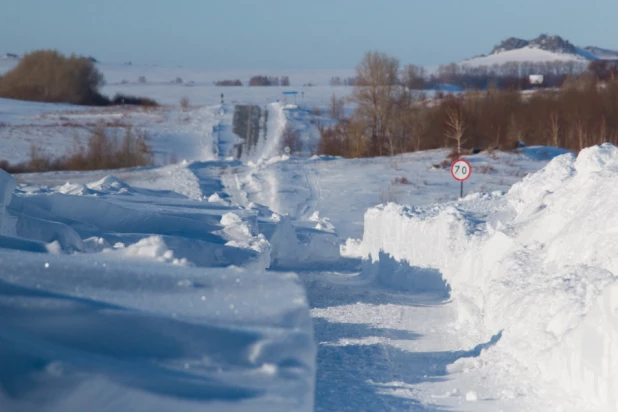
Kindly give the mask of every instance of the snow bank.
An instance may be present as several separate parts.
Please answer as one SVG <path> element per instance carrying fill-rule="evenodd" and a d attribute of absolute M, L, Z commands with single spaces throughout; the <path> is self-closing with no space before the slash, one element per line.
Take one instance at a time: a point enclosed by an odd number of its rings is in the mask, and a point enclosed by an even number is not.
<path fill-rule="evenodd" d="M 14 233 L 14 222 L 6 209 L 6 208 L 11 202 L 13 192 L 16 187 L 16 183 L 13 177 L 2 169 L 0 169 L 0 235 L 8 236 Z"/>
<path fill-rule="evenodd" d="M 295 270 L 304 269 L 314 269 L 330 265 L 340 260 L 339 245 L 339 237 L 332 231 L 302 227 L 299 222 L 295 226 L 289 216 L 276 216 L 273 230 L 262 228 L 271 233 L 268 239 L 272 247 L 271 258 L 271 267 L 279 269 Z"/>
<path fill-rule="evenodd" d="M 307 302 L 301 282 L 294 274 L 232 268 L 223 269 L 187 268 L 119 258 L 110 254 L 59 256 L 0 250 L 0 410 L 5 411 L 227 411 L 313 411 L 316 351 Z"/>
<path fill-rule="evenodd" d="M 189 264 L 185 258 L 179 259 L 175 258 L 173 251 L 168 248 L 161 236 L 153 236 L 144 238 L 122 250 L 122 254 L 126 256 L 138 257 L 152 259 L 161 262 L 170 263 L 175 265 L 186 266 Z"/>
<path fill-rule="evenodd" d="M 529 176 L 502 197 L 489 196 L 471 197 L 458 203 L 420 208 L 403 207 L 391 204 L 370 209 L 365 216 L 365 231 L 359 251 L 374 262 L 387 254 L 399 261 L 423 268 L 439 271 L 449 283 L 459 316 L 457 327 L 474 339 L 485 341 L 502 331 L 500 342 L 483 352 L 480 360 L 513 359 L 534 379 L 557 383 L 602 410 L 618 411 L 618 282 L 618 211 L 614 204 L 618 194 L 618 149 L 610 144 L 584 149 L 576 159 L 571 155 L 559 156 L 538 173 Z M 406 283 L 404 278 L 394 278 L 389 283 Z"/>
<path fill-rule="evenodd" d="M 84 249 L 84 245 L 78 234 L 62 222 L 47 220 L 43 218 L 24 213 L 30 205 L 23 202 L 24 198 L 12 196 L 16 186 L 14 178 L 9 174 L 0 169 L 0 247 L 10 249 L 17 249 L 38 252 L 58 251 L 57 246 L 66 251 L 80 251 Z"/>
<path fill-rule="evenodd" d="M 261 269 L 265 269 L 270 266 L 271 256 L 271 246 L 262 233 L 257 233 L 257 227 L 255 223 L 242 218 L 237 213 L 229 212 L 222 216 L 220 224 L 224 227 L 220 231 L 214 232 L 221 235 L 229 241 L 225 245 L 227 246 L 252 250 L 257 253 L 256 258 L 250 263 L 245 263 L 245 266 L 249 265 Z"/>
<path fill-rule="evenodd" d="M 466 218 L 462 211 L 453 205 L 440 205 L 428 208 L 409 207 L 390 203 L 386 205 L 380 205 L 368 210 L 365 215 L 365 223 L 363 241 L 360 247 L 360 255 L 369 257 L 374 261 L 378 260 L 380 251 L 384 251 L 397 260 L 406 260 L 420 266 L 439 268 L 445 267 L 456 257 L 461 255 L 466 249 L 468 245 L 460 240 L 467 238 L 469 233 L 474 230 L 472 220 Z"/>

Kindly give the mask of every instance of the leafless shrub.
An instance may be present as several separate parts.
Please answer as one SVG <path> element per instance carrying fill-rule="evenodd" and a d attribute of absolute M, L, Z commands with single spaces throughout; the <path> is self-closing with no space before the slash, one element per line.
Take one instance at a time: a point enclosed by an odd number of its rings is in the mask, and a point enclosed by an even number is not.
<path fill-rule="evenodd" d="M 216 80 L 215 85 L 221 87 L 239 87 L 243 86 L 243 84 L 240 80 L 236 79 L 234 80 L 225 80 L 217 81 Z"/>
<path fill-rule="evenodd" d="M 67 57 L 54 50 L 40 50 L 25 55 L 17 66 L 0 78 L 0 97 L 23 100 L 47 102 L 60 102 L 84 105 L 109 105 L 109 100 L 100 94 L 98 90 L 104 83 L 104 77 L 98 70 L 90 59 L 73 55 Z"/>
<path fill-rule="evenodd" d="M 301 150 L 302 144 L 300 135 L 297 130 L 295 130 L 291 124 L 287 124 L 285 128 L 282 133 L 281 149 L 289 148 L 289 153 L 295 153 Z"/>
<path fill-rule="evenodd" d="M 344 117 L 345 98 L 339 98 L 333 93 L 330 100 L 329 111 L 329 116 L 333 119 L 340 120 Z"/>
<path fill-rule="evenodd" d="M 400 197 L 397 192 L 394 185 L 393 184 L 389 184 L 386 188 L 381 189 L 380 194 L 380 201 L 382 204 L 393 203 L 398 203 Z"/>
<path fill-rule="evenodd" d="M 189 107 L 189 99 L 185 96 L 180 99 L 180 106 L 183 110 L 187 110 Z"/>
<path fill-rule="evenodd" d="M 146 107 L 157 107 L 160 105 L 154 100 L 149 98 L 143 97 L 132 96 L 130 95 L 116 94 L 111 102 L 114 105 L 132 105 Z"/>
<path fill-rule="evenodd" d="M 474 168 L 475 172 L 483 174 L 491 173 L 489 172 L 495 171 L 495 168 L 493 166 L 489 165 L 481 165 Z"/>
<path fill-rule="evenodd" d="M 129 126 L 124 129 L 124 135 L 121 140 L 115 135 L 110 135 L 106 129 L 104 123 L 100 123 L 92 130 L 86 148 L 76 139 L 71 153 L 64 157 L 57 159 L 53 159 L 46 155 L 40 147 L 34 144 L 30 146 L 30 161 L 11 166 L 7 161 L 0 162 L 0 167 L 11 173 L 40 172 L 66 170 L 93 170 L 112 169 L 150 165 L 153 163 L 151 150 L 147 142 L 148 137 L 144 131 L 135 131 Z"/>
<path fill-rule="evenodd" d="M 396 177 L 393 181 L 392 184 L 400 185 L 403 184 L 410 184 L 410 181 L 404 176 L 400 177 Z"/>

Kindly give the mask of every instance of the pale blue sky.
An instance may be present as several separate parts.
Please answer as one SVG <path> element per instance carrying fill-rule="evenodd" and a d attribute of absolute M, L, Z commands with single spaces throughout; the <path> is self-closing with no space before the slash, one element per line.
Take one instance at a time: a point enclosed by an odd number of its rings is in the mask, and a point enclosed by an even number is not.
<path fill-rule="evenodd" d="M 41 48 L 50 48 L 96 56 L 100 61 L 190 66 L 217 69 L 353 69 L 366 51 L 372 49 L 383 51 L 399 58 L 402 63 L 434 65 L 452 62 L 490 51 L 493 45 L 510 36 L 532 38 L 541 33 L 559 34 L 579 46 L 593 45 L 618 49 L 618 0 L 302 0 L 3 0 L 0 9 L 0 53 L 9 52 L 21 53 Z"/>

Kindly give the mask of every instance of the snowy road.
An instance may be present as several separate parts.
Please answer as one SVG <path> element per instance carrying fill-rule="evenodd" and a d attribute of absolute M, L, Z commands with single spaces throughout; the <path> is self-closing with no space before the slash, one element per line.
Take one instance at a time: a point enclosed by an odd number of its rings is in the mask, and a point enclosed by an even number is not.
<path fill-rule="evenodd" d="M 113 171 L 48 173 L 18 176 L 18 187 L 10 176 L 0 173 L 0 359 L 11 367 L 0 368 L 0 406 L 11 411 L 76 411 L 93 404 L 96 410 L 347 411 L 609 411 L 615 385 L 608 364 L 615 358 L 618 331 L 608 326 L 616 317 L 615 248 L 612 225 L 618 218 L 597 193 L 611 192 L 618 163 L 618 149 L 608 146 L 584 152 L 576 162 L 569 154 L 547 162 L 564 151 L 534 147 L 518 153 L 480 154 L 470 158 L 475 175 L 465 188 L 472 195 L 455 202 L 459 187 L 439 165 L 448 152 L 440 150 L 377 159 L 293 158 L 281 154 L 281 134 L 287 123 L 308 120 L 303 110 L 270 103 L 267 132 L 247 158 L 234 160 L 228 156 L 239 139 L 232 133 L 233 108 L 223 105 L 168 112 L 167 121 L 153 127 L 154 146 L 161 152 L 174 150 L 188 159 L 173 165 Z M 578 256 L 571 238 L 583 238 L 594 247 Z M 530 178 L 503 193 L 530 172 Z M 152 371 L 154 381 L 136 372 Z M 84 335 L 74 332 L 75 321 Z"/>
<path fill-rule="evenodd" d="M 318 276 L 321 280 L 305 280 L 312 311 L 315 337 L 319 344 L 316 395 L 316 411 L 366 411 L 441 410 L 432 399 L 425 399 L 412 385 L 442 379 L 446 373 L 446 365 L 463 355 L 452 347 L 453 336 L 444 336 L 445 331 L 436 324 L 448 324 L 452 319 L 453 314 L 448 306 L 443 304 L 441 298 L 424 295 L 408 295 L 364 285 L 347 285 L 337 278 L 343 275 L 329 274 L 329 276 Z M 303 274 L 304 278 L 311 278 L 312 274 Z"/>

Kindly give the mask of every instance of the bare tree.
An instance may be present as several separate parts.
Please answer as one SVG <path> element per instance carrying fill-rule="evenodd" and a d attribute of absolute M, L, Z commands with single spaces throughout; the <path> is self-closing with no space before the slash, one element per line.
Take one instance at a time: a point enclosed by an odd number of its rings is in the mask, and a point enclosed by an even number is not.
<path fill-rule="evenodd" d="M 458 101 L 455 101 L 446 108 L 446 135 L 447 139 L 456 141 L 458 154 L 461 154 L 461 147 L 466 141 L 464 138 L 466 126 L 462 103 Z"/>
<path fill-rule="evenodd" d="M 408 93 L 412 94 L 414 90 L 419 90 L 423 88 L 425 81 L 425 71 L 423 67 L 418 66 L 410 64 L 405 66 L 402 71 L 401 76 L 401 83 L 404 87 Z"/>
<path fill-rule="evenodd" d="M 345 98 L 339 98 L 333 93 L 330 100 L 329 111 L 329 116 L 333 119 L 340 120 L 344 117 Z"/>
<path fill-rule="evenodd" d="M 302 146 L 301 137 L 297 130 L 289 124 L 287 124 L 284 129 L 282 133 L 281 139 L 281 149 L 285 150 L 287 148 L 289 149 L 289 153 L 292 154 L 297 152 L 301 150 Z"/>
<path fill-rule="evenodd" d="M 548 128 L 549 136 L 554 147 L 559 147 L 560 127 L 560 114 L 557 110 L 553 110 L 549 113 L 548 122 Z"/>
<path fill-rule="evenodd" d="M 356 115 L 366 123 L 371 139 L 372 151 L 379 155 L 383 155 L 384 145 L 389 128 L 389 122 L 392 114 L 393 98 L 397 85 L 397 76 L 399 64 L 398 60 L 383 53 L 375 51 L 367 52 L 357 68 L 357 79 L 352 98 L 357 104 Z"/>

